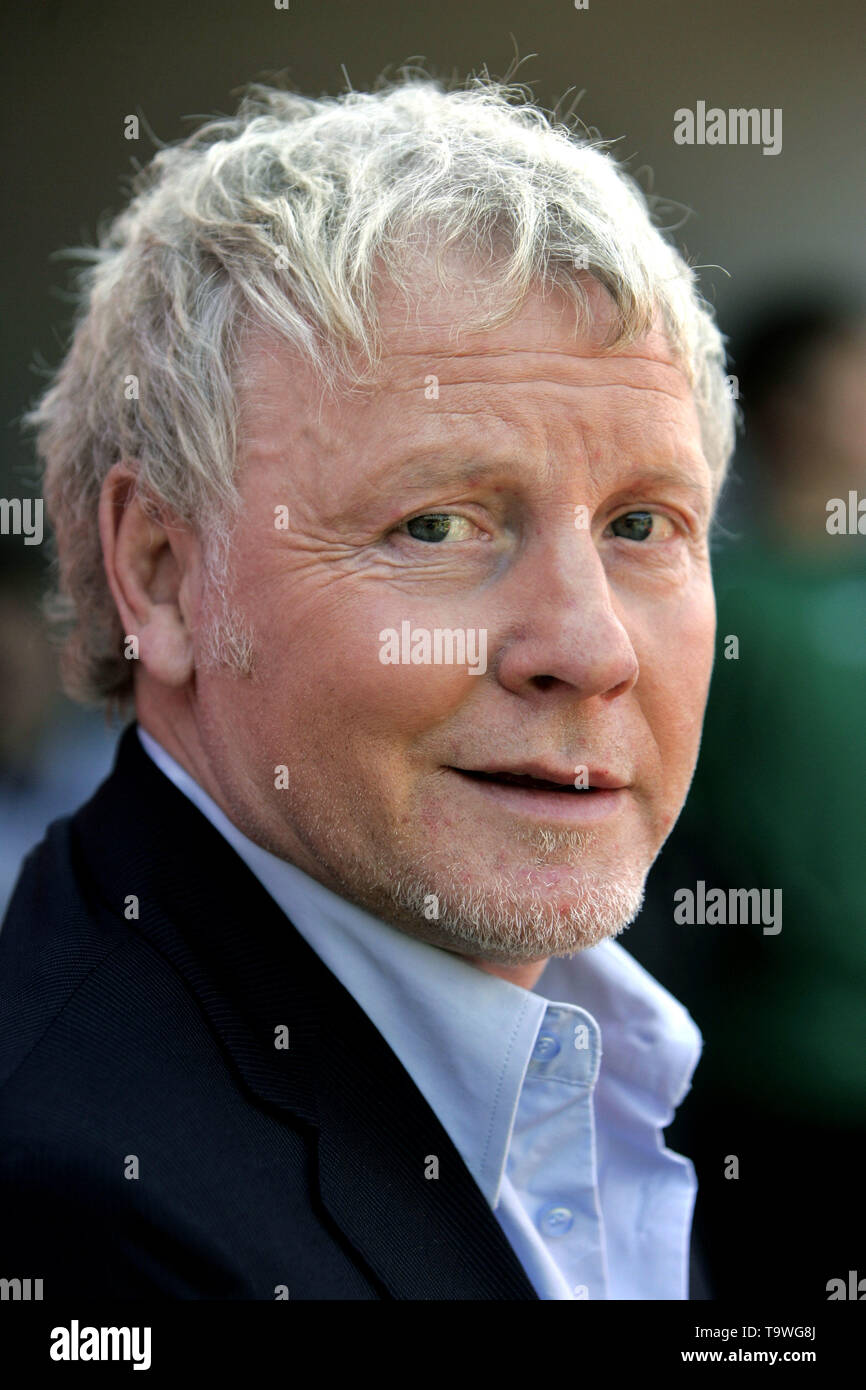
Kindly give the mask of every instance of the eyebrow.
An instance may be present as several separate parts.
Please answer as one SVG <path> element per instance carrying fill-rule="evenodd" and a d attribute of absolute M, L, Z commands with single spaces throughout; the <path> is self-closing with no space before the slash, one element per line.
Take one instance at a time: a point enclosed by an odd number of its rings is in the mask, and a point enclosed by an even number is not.
<path fill-rule="evenodd" d="M 505 472 L 513 466 L 514 460 L 512 455 L 478 457 L 465 450 L 458 451 L 455 447 L 430 446 L 432 448 L 403 456 L 383 466 L 369 481 L 374 485 L 382 481 L 390 483 L 430 482 L 432 477 L 446 481 L 468 481 L 476 478 L 480 481 L 493 475 Z"/>
<path fill-rule="evenodd" d="M 439 446 L 410 454 L 382 467 L 369 481 L 371 485 L 408 485 L 445 482 L 482 482 L 492 476 L 504 474 L 514 467 L 514 455 L 490 456 L 477 456 Z M 704 484 L 695 476 L 688 458 L 684 457 L 682 461 L 666 467 L 656 467 L 644 460 L 633 478 L 625 479 L 620 486 L 612 489 L 613 495 L 630 494 L 657 487 L 674 487 L 687 493 L 701 511 L 710 512 L 712 505 L 712 484 L 710 479 Z M 695 458 L 694 467 L 699 477 L 702 470 Z M 708 473 L 710 468 L 701 460 Z"/>
<path fill-rule="evenodd" d="M 712 502 L 712 483 L 711 478 L 705 485 L 695 479 L 687 464 L 673 468 L 657 469 L 648 464 L 632 479 L 628 480 L 618 491 L 622 493 L 640 492 L 643 488 L 662 487 L 674 487 L 688 493 L 702 510 L 710 510 Z M 704 464 L 709 474 L 709 465 Z"/>

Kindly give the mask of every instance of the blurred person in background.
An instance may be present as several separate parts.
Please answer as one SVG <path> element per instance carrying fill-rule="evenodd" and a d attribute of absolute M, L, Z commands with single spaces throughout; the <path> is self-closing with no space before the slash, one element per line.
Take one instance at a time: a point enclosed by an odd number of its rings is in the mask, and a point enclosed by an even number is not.
<path fill-rule="evenodd" d="M 865 1256 L 859 1182 L 866 1158 L 866 880 L 864 876 L 863 789 L 866 784 L 866 538 L 856 530 L 856 500 L 866 497 L 866 316 L 827 300 L 777 307 L 756 322 L 733 356 L 749 457 L 741 473 L 748 497 L 734 534 L 725 537 L 713 562 L 718 611 L 716 662 L 696 776 L 681 820 L 651 876 L 644 914 L 653 924 L 630 934 L 629 949 L 682 996 L 705 1033 L 706 1053 L 677 1141 L 692 1145 L 700 1180 L 695 1226 L 707 1250 L 715 1296 L 820 1294 L 832 1278 L 844 1278 Z M 675 924 L 674 893 L 700 880 L 710 887 L 782 889 L 781 930 L 758 925 Z"/>

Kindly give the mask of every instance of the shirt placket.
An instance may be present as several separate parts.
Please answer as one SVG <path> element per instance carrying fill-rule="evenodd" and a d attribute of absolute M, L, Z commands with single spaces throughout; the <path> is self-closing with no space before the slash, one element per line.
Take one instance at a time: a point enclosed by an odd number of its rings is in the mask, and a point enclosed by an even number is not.
<path fill-rule="evenodd" d="M 594 1018 L 582 1008 L 549 1004 L 541 1022 L 520 1095 L 507 1168 L 508 1176 L 575 1298 L 606 1299 L 608 1288 L 604 1227 L 599 1195 L 595 1133 L 594 1094 L 601 1058 L 600 1030 Z"/>

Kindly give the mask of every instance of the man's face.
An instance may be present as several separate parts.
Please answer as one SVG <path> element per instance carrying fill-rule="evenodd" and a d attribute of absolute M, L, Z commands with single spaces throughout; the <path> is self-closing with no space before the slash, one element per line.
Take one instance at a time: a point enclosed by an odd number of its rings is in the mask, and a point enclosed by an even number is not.
<path fill-rule="evenodd" d="M 387 921 L 476 960 L 517 963 L 570 953 L 621 931 L 639 908 L 645 875 L 679 813 L 693 772 L 713 658 L 715 619 L 707 540 L 712 486 L 689 384 L 657 331 L 616 355 L 601 355 L 608 300 L 590 283 L 593 330 L 574 338 L 573 312 L 563 298 L 531 296 L 519 317 L 491 332 L 454 339 L 451 327 L 469 304 L 440 290 L 409 320 L 395 296 L 380 302 L 385 349 L 377 386 L 343 402 L 322 402 L 312 376 L 291 353 L 262 337 L 251 343 L 251 384 L 242 397 L 240 489 L 245 506 L 232 543 L 233 603 L 255 637 L 252 676 L 198 669 L 192 706 L 210 772 L 209 789 L 247 835 Z M 463 632 L 469 661 L 402 660 L 435 655 L 435 633 Z M 544 790 L 529 777 L 562 785 Z"/>

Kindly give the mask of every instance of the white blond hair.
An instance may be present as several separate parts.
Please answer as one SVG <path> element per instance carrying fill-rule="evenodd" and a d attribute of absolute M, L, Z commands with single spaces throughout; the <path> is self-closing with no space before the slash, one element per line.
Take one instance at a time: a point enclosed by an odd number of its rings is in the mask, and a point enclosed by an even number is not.
<path fill-rule="evenodd" d="M 130 204 L 101 235 L 99 246 L 74 252 L 87 263 L 79 275 L 79 305 L 72 345 L 49 386 L 28 417 L 45 470 L 44 495 L 56 536 L 58 584 L 51 611 L 66 627 L 63 669 L 67 689 L 82 701 L 124 702 L 132 691 L 132 663 L 124 659 L 122 627 L 105 577 L 97 525 L 98 497 L 107 472 L 117 460 L 135 461 L 141 495 L 202 534 L 212 580 L 223 587 L 236 493 L 237 402 L 245 336 L 251 326 L 269 330 L 301 352 L 328 391 L 370 379 L 382 352 L 373 277 L 381 266 L 408 297 L 411 256 L 433 252 L 438 268 L 451 247 L 481 256 L 495 292 L 472 327 L 491 328 L 514 317 L 532 287 L 562 287 L 586 323 L 586 273 L 607 289 L 615 311 L 611 350 L 647 333 L 657 313 L 692 386 L 717 495 L 734 445 L 735 407 L 726 390 L 724 344 L 691 269 L 653 223 L 645 196 L 600 143 L 531 103 L 524 88 L 477 76 L 448 91 L 434 79 L 409 73 L 374 90 L 314 99 L 258 84 L 249 87 L 235 116 L 212 119 L 183 141 L 161 149 L 134 180 Z"/>

